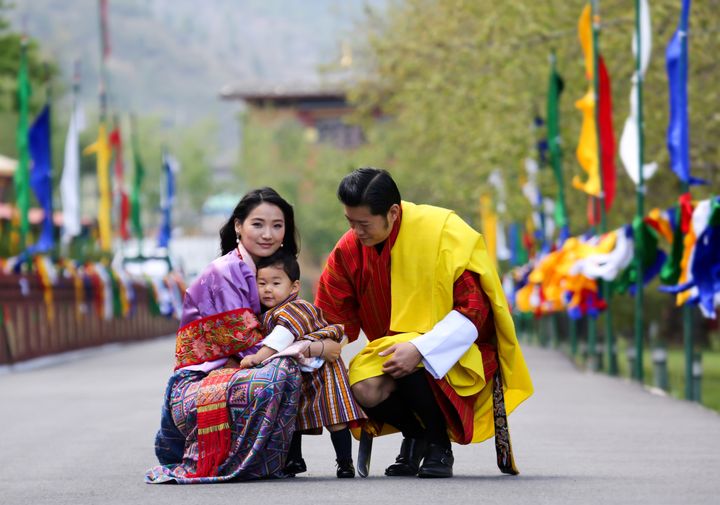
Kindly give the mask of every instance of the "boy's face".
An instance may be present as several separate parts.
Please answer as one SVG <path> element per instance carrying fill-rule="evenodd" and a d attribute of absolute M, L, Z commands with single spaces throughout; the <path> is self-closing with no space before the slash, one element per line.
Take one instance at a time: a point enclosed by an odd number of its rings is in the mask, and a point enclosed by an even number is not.
<path fill-rule="evenodd" d="M 299 291 L 300 285 L 299 280 L 292 282 L 281 266 L 268 266 L 257 271 L 257 284 L 261 303 L 266 307 L 270 308 L 274 307 L 283 301 L 291 295 Z"/>

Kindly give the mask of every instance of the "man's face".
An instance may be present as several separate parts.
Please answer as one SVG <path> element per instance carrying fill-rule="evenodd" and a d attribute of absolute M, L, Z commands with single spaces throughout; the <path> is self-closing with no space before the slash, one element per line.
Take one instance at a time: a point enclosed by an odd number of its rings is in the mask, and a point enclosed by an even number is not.
<path fill-rule="evenodd" d="M 360 206 L 356 207 L 344 206 L 346 219 L 357 237 L 364 246 L 374 246 L 383 242 L 389 237 L 393 226 L 399 215 L 400 206 L 393 204 L 386 215 L 373 215 L 368 206 Z"/>

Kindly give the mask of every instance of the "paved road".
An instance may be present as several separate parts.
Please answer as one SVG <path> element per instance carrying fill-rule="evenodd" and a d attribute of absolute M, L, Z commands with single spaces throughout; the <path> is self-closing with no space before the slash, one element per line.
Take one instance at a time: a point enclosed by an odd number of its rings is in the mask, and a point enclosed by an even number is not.
<path fill-rule="evenodd" d="M 383 468 L 393 460 L 400 441 L 397 435 L 376 440 L 370 478 L 339 481 L 334 477 L 333 450 L 328 436 L 305 438 L 305 456 L 309 466 L 309 473 L 292 480 L 197 486 L 149 486 L 141 481 L 146 468 L 154 464 L 153 438 L 158 422 L 160 400 L 173 355 L 173 339 L 167 339 L 97 351 L 83 357 L 50 366 L 0 374 L 0 504 L 170 504 L 193 503 L 332 504 L 357 503 L 362 505 L 437 503 L 565 504 L 592 503 L 703 504 L 720 503 L 720 416 L 693 404 L 651 394 L 633 383 L 578 371 L 560 354 L 546 350 L 526 348 L 537 393 L 509 419 L 520 477 L 503 476 L 495 467 L 493 442 L 470 446 L 455 446 L 455 478 L 450 480 L 390 479 L 382 476 Z"/>

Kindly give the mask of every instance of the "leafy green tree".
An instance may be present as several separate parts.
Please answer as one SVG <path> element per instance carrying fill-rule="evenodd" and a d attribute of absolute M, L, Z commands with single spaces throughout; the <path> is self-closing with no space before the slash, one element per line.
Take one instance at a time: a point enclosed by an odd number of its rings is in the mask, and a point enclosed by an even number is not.
<path fill-rule="evenodd" d="M 447 0 L 406 0 L 392 3 L 382 16 L 370 12 L 365 24 L 367 36 L 356 51 L 359 66 L 353 95 L 368 129 L 376 128 L 372 119 L 378 109 L 393 117 L 393 129 L 381 139 L 393 153 L 391 168 L 403 182 L 409 197 L 455 207 L 467 216 L 475 214 L 479 192 L 489 190 L 486 181 L 492 169 L 501 168 L 510 190 L 509 219 L 521 219 L 530 211 L 518 189 L 523 176 L 523 158 L 533 154 L 537 134 L 530 125 L 535 113 L 544 114 L 551 51 L 555 49 L 565 84 L 561 114 L 566 180 L 582 173 L 574 156 L 582 116 L 573 104 L 587 91 L 576 23 L 585 1 L 508 2 Z M 690 98 L 693 174 L 713 181 L 711 187 L 694 190 L 697 197 L 707 196 L 720 179 L 717 168 L 718 144 L 712 141 L 720 131 L 720 115 L 711 111 L 717 110 L 718 92 L 711 79 L 719 65 L 714 57 L 720 46 L 711 22 L 719 1 L 693 3 L 690 24 Z M 660 0 L 651 3 L 654 47 L 645 87 L 646 159 L 660 162 L 660 174 L 649 182 L 648 206 L 669 206 L 676 200 L 680 186 L 668 168 L 665 133 L 668 121 L 668 95 L 663 50 L 678 24 L 680 1 Z M 630 78 L 635 64 L 629 47 L 634 27 L 634 11 L 632 2 L 599 1 L 602 26 L 600 46 L 613 81 L 614 126 L 618 142 L 629 107 Z M 608 216 L 611 227 L 630 221 L 634 211 L 634 188 L 618 162 L 618 189 L 615 207 Z M 568 188 L 571 225 L 576 233 L 586 228 L 584 193 Z M 549 169 L 540 174 L 544 192 L 551 196 L 556 192 Z"/>
<path fill-rule="evenodd" d="M 17 125 L 17 78 L 23 35 L 12 31 L 6 17 L 6 13 L 11 6 L 4 0 L 0 0 L 0 153 L 14 157 L 16 153 L 15 129 Z M 33 91 L 30 107 L 31 114 L 38 112 L 45 101 L 47 94 L 46 83 L 57 74 L 56 66 L 50 61 L 42 57 L 39 45 L 34 39 L 27 39 L 27 50 L 29 74 Z"/>

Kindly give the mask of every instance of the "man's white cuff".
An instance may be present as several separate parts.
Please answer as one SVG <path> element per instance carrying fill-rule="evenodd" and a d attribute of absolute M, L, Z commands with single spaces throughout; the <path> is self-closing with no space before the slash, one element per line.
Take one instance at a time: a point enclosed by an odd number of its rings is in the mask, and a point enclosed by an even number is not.
<path fill-rule="evenodd" d="M 470 319 L 457 311 L 453 310 L 433 327 L 430 331 L 410 341 L 423 356 L 423 364 L 435 379 L 439 379 L 443 377 L 471 346 L 477 338 L 478 334 L 477 329 Z"/>

